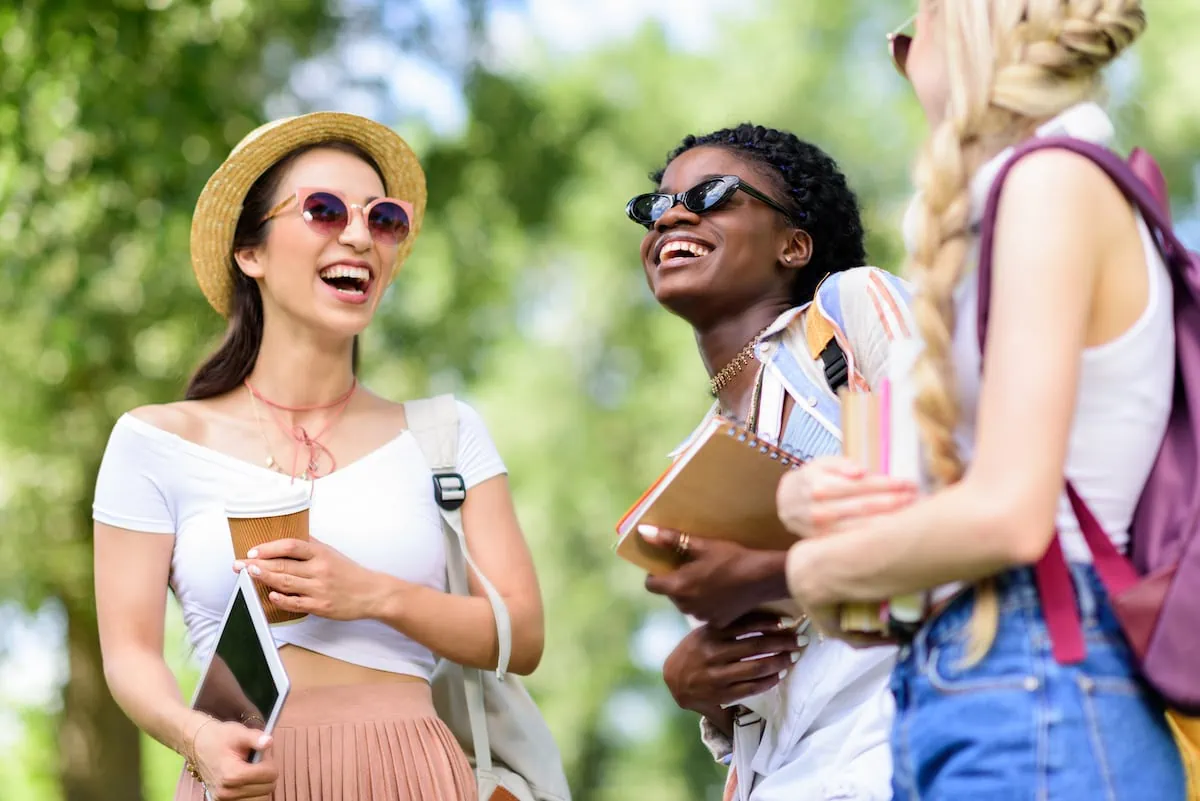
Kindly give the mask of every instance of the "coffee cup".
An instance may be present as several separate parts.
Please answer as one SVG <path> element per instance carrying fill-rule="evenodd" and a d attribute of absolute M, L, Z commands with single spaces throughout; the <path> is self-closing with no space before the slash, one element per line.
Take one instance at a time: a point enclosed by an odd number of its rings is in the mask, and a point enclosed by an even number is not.
<path fill-rule="evenodd" d="M 306 489 L 296 486 L 241 495 L 226 501 L 225 506 L 235 558 L 244 561 L 249 551 L 268 542 L 285 539 L 309 540 L 309 519 L 310 497 Z M 270 588 L 256 579 L 254 583 L 269 623 L 274 624 L 291 622 L 305 618 L 306 614 L 280 609 L 269 599 Z"/>

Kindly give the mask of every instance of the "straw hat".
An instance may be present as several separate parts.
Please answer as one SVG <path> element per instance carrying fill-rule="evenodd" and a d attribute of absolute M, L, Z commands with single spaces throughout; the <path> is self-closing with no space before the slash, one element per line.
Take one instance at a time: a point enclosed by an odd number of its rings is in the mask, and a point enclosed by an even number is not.
<path fill-rule="evenodd" d="M 246 195 L 255 181 L 280 159 L 297 148 L 330 140 L 344 140 L 358 145 L 375 159 L 382 171 L 388 196 L 412 202 L 414 212 L 409 236 L 397 249 L 396 268 L 408 257 L 420 230 L 427 199 L 425 176 L 417 158 L 404 140 L 390 128 L 358 115 L 336 112 L 316 112 L 264 124 L 244 137 L 207 182 L 197 202 L 192 222 L 190 245 L 193 269 L 201 289 L 211 305 L 223 316 L 228 317 L 232 310 L 233 277 L 231 273 L 231 255 L 235 228 Z M 397 273 L 395 269 L 390 272 L 389 281 Z"/>

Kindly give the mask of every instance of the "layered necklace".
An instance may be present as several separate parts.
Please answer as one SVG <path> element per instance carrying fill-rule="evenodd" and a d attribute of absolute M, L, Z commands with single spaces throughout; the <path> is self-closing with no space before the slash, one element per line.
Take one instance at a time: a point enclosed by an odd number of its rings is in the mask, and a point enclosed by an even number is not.
<path fill-rule="evenodd" d="M 759 332 L 720 370 L 710 378 L 710 393 L 714 398 L 738 376 L 755 356 L 755 350 L 769 326 Z M 756 420 L 763 377 L 763 371 L 761 366 L 756 379 L 745 426 L 751 432 L 755 431 Z"/>
<path fill-rule="evenodd" d="M 329 403 L 306 406 L 289 406 L 277 403 L 267 398 L 252 386 L 248 379 L 244 382 L 250 395 L 256 421 L 268 455 L 265 461 L 266 467 L 296 479 L 313 480 L 336 471 L 336 460 L 333 454 L 321 441 L 339 419 L 359 386 L 355 377 L 348 392 Z M 284 435 L 293 442 L 293 456 L 290 470 L 286 470 L 275 458 L 259 411 L 259 403 L 267 407 L 270 415 Z M 282 418 L 281 413 L 313 412 L 334 409 L 322 428 L 314 435 L 310 434 L 304 426 L 290 425 Z M 303 453 L 307 458 L 303 471 L 296 472 Z M 327 457 L 330 466 L 327 471 L 322 471 L 322 457 Z"/>
<path fill-rule="evenodd" d="M 710 378 L 710 394 L 715 398 L 732 380 L 738 376 L 754 356 L 754 349 L 760 342 L 768 327 L 768 326 L 755 335 L 729 362 Z"/>

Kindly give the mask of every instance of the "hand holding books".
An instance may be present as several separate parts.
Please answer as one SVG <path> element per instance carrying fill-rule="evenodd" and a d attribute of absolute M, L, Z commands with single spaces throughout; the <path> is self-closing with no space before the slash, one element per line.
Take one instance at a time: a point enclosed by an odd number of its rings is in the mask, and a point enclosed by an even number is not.
<path fill-rule="evenodd" d="M 707 625 L 698 626 L 682 639 L 665 661 L 662 672 L 665 683 L 680 708 L 694 711 L 714 722 L 732 715 L 724 707 L 771 690 L 785 679 L 810 642 L 810 636 L 806 631 L 807 621 L 782 620 L 772 615 L 751 613 L 723 628 Z"/>
<path fill-rule="evenodd" d="M 781 520 L 790 531 L 801 539 L 830 535 L 850 527 L 863 518 L 895 511 L 913 502 L 918 494 L 916 484 L 910 480 L 888 475 L 870 473 L 857 462 L 842 456 L 830 456 L 815 459 L 781 482 L 778 494 L 778 507 Z"/>
<path fill-rule="evenodd" d="M 646 589 L 652 593 L 668 596 L 681 612 L 719 628 L 723 628 L 755 609 L 772 610 L 780 614 L 794 614 L 795 610 L 790 602 L 779 602 L 788 596 L 784 570 L 786 550 L 754 550 L 732 542 L 708 538 L 693 538 L 689 534 L 642 524 L 637 532 L 654 547 L 670 549 L 681 556 L 683 563 L 671 572 L 646 577 Z"/>
<path fill-rule="evenodd" d="M 921 481 L 920 442 L 913 411 L 914 389 L 909 373 L 919 347 L 916 343 L 900 342 L 893 344 L 888 378 L 877 383 L 876 392 L 844 391 L 841 396 L 843 456 L 817 458 L 781 481 L 778 503 L 780 516 L 791 532 L 804 539 L 850 531 L 865 518 L 894 512 L 917 500 Z M 910 626 L 921 621 L 925 607 L 924 594 L 915 594 L 883 603 L 849 604 L 842 609 L 806 609 L 824 632 L 858 634 L 847 638 L 858 642 L 873 641 L 892 632 L 896 626 Z M 802 598 L 805 577 L 802 559 L 788 562 L 792 587 Z"/>
<path fill-rule="evenodd" d="M 841 395 L 843 454 L 869 473 L 909 481 L 915 495 L 920 475 L 920 442 L 914 414 L 915 388 L 910 378 L 911 364 L 917 353 L 916 343 L 906 343 L 910 346 L 895 345 L 890 373 L 874 392 L 853 392 L 843 389 Z M 918 624 L 925 614 L 926 600 L 923 592 L 890 600 L 881 604 L 848 604 L 841 611 L 841 628 L 846 631 L 888 635 L 896 627 L 909 627 Z"/>
<path fill-rule="evenodd" d="M 774 501 L 780 478 L 799 464 L 799 460 L 727 419 L 715 416 L 703 427 L 673 463 L 619 521 L 616 554 L 649 572 L 647 587 L 653 592 L 669 595 L 681 610 L 704 620 L 730 621 L 753 608 L 765 608 L 780 614 L 795 615 L 795 606 L 788 598 L 784 573 L 786 551 L 796 540 L 779 519 Z"/>

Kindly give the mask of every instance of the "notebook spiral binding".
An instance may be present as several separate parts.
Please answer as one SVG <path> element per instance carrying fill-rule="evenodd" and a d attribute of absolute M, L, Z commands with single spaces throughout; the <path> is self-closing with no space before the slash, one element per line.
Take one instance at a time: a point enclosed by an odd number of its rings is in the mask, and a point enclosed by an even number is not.
<path fill-rule="evenodd" d="M 725 431 L 726 435 L 755 449 L 775 460 L 779 461 L 783 467 L 796 467 L 802 465 L 805 461 L 785 446 L 774 444 L 750 432 L 744 427 L 744 423 L 732 418 L 725 418 L 728 425 Z"/>

